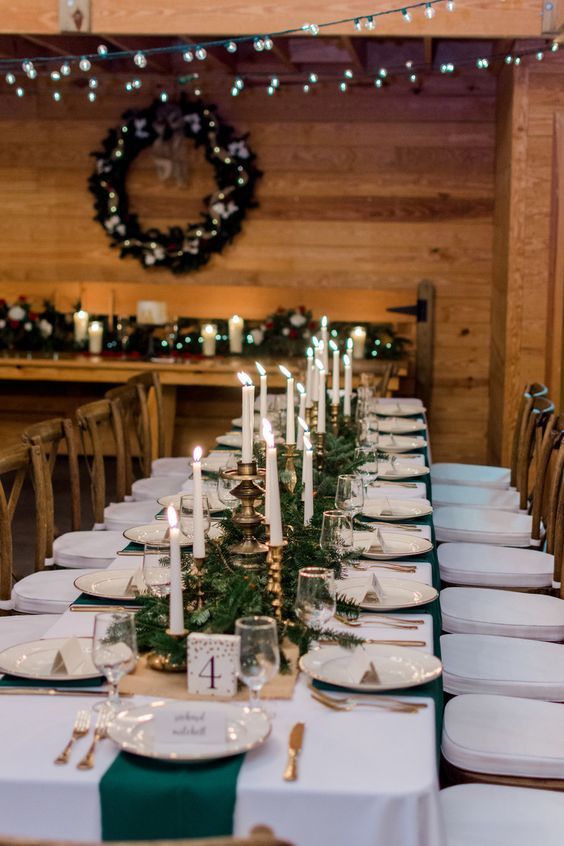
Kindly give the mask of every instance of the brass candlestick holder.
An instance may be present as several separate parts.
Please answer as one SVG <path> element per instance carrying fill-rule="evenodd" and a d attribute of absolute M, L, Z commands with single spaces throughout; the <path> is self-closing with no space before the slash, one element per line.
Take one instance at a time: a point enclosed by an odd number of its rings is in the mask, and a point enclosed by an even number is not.
<path fill-rule="evenodd" d="M 268 575 L 267 590 L 270 596 L 274 616 L 276 620 L 281 622 L 283 618 L 283 613 L 282 565 L 284 546 L 288 545 L 285 539 L 281 545 L 276 545 L 268 544 L 269 551 L 268 554 Z"/>
<path fill-rule="evenodd" d="M 316 452 L 317 470 L 322 471 L 324 465 L 325 453 L 325 433 L 321 433 L 317 432 L 316 437 Z"/>
<path fill-rule="evenodd" d="M 311 425 L 312 423 L 312 406 L 307 406 L 305 410 L 305 421 L 309 429 L 313 428 L 312 427 Z"/>
<path fill-rule="evenodd" d="M 339 404 L 331 404 L 331 430 L 333 435 L 338 436 L 338 423 L 339 411 L 340 407 Z"/>
<path fill-rule="evenodd" d="M 235 555 L 244 557 L 261 555 L 267 552 L 268 547 L 256 539 L 255 534 L 263 519 L 262 515 L 255 510 L 255 502 L 262 499 L 264 495 L 263 489 L 256 483 L 265 478 L 265 470 L 257 467 L 256 460 L 248 462 L 239 461 L 236 470 L 229 469 L 221 471 L 223 478 L 239 481 L 239 484 L 230 492 L 241 501 L 241 505 L 233 515 L 233 521 L 240 530 L 244 536 L 242 541 L 231 546 L 231 550 Z M 250 569 L 257 569 L 254 565 L 250 564 Z"/>
<path fill-rule="evenodd" d="M 205 562 L 205 558 L 199 558 L 193 557 L 193 571 L 196 578 L 196 609 L 199 610 L 203 607 L 204 603 L 203 578 L 203 566 Z"/>
<path fill-rule="evenodd" d="M 164 672 L 186 672 L 187 664 L 184 649 L 184 658 L 180 663 L 174 662 L 170 653 L 162 654 L 152 651 L 146 655 L 146 662 L 148 667 L 154 670 Z M 166 634 L 175 640 L 180 641 L 187 638 L 188 630 L 183 630 L 183 632 L 178 634 L 172 634 L 167 628 Z"/>
<path fill-rule="evenodd" d="M 351 416 L 349 413 L 348 415 L 344 415 L 343 419 L 346 426 L 350 425 L 351 421 Z"/>
<path fill-rule="evenodd" d="M 297 483 L 297 475 L 295 465 L 296 444 L 285 444 L 285 456 L 286 458 L 284 474 L 284 484 L 289 493 L 294 493 Z"/>
<path fill-rule="evenodd" d="M 314 401 L 311 409 L 310 422 L 310 430 L 314 431 L 317 427 L 318 417 L 318 402 Z"/>

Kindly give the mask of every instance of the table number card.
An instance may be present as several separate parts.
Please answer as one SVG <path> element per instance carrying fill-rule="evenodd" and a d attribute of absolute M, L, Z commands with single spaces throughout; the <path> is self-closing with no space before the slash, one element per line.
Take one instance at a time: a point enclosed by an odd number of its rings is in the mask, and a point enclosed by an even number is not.
<path fill-rule="evenodd" d="M 203 694 L 209 696 L 220 696 L 225 697 L 234 696 L 237 690 L 237 672 L 239 659 L 240 639 L 238 635 L 221 635 L 193 633 L 188 636 L 187 642 L 188 691 L 193 694 Z"/>

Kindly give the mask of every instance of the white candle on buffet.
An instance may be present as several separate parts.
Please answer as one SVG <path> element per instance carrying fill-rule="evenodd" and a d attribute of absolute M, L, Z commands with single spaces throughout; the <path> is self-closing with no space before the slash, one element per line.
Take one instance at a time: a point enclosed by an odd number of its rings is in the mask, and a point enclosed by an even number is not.
<path fill-rule="evenodd" d="M 318 371 L 317 375 L 318 385 L 318 408 L 317 433 L 326 433 L 326 373 L 320 361 L 317 361 L 316 366 Z"/>
<path fill-rule="evenodd" d="M 169 609 L 169 632 L 174 635 L 181 635 L 184 631 L 184 617 L 180 545 L 180 531 L 178 527 L 178 518 L 174 506 L 170 505 L 167 510 L 167 516 L 169 527 L 170 561 L 170 586 Z"/>
<path fill-rule="evenodd" d="M 313 507 L 314 503 L 313 494 L 313 451 L 308 432 L 304 436 L 303 476 L 304 494 L 304 525 L 307 525 L 311 520 L 313 516 Z"/>
<path fill-rule="evenodd" d="M 79 344 L 83 343 L 87 340 L 88 334 L 89 315 L 87 311 L 81 309 L 73 314 L 74 334 L 74 341 Z"/>
<path fill-rule="evenodd" d="M 203 338 L 202 349 L 203 356 L 214 356 L 216 352 L 216 345 L 217 325 L 209 323 L 203 326 L 201 330 L 202 340 Z"/>
<path fill-rule="evenodd" d="M 332 352 L 332 361 L 333 365 L 332 374 L 332 405 L 339 405 L 340 401 L 340 386 L 339 382 L 340 372 L 340 353 L 337 345 L 333 340 L 329 341 Z"/>
<path fill-rule="evenodd" d="M 243 372 L 239 372 L 238 377 L 242 386 L 242 462 L 247 463 L 251 462 L 253 457 L 253 434 L 254 412 L 254 386 L 249 376 Z"/>
<path fill-rule="evenodd" d="M 320 332 L 321 336 L 321 340 L 323 344 L 323 360 L 324 368 L 328 371 L 328 346 L 329 342 L 328 331 L 328 319 L 326 315 L 321 318 L 321 327 Z"/>
<path fill-rule="evenodd" d="M 366 335 L 366 329 L 362 326 L 357 326 L 352 329 L 351 337 L 353 344 L 353 359 L 362 359 L 365 357 Z"/>
<path fill-rule="evenodd" d="M 263 428 L 263 433 L 266 444 L 266 487 L 268 499 L 268 521 L 270 525 L 270 544 L 273 546 L 281 546 L 283 542 L 282 524 L 280 502 L 280 496 L 278 476 L 277 455 L 272 429 L 268 421 L 264 421 Z"/>
<path fill-rule="evenodd" d="M 285 444 L 294 445 L 296 441 L 295 436 L 295 420 L 294 397 L 294 379 L 290 371 L 284 365 L 279 365 L 280 372 L 287 378 L 286 399 L 286 431 Z"/>
<path fill-rule="evenodd" d="M 243 335 L 244 321 L 239 315 L 234 315 L 228 320 L 229 338 L 229 348 L 231 353 L 238 354 L 242 353 L 243 341 Z"/>
<path fill-rule="evenodd" d="M 304 447 L 303 442 L 303 435 L 310 432 L 308 425 L 305 420 L 300 416 L 298 416 L 298 448 L 303 450 Z M 302 465 L 302 484 L 303 482 L 303 463 Z"/>
<path fill-rule="evenodd" d="M 350 417 L 351 413 L 352 385 L 352 370 L 351 361 L 349 355 L 345 354 L 343 357 L 344 371 L 344 405 L 343 412 L 345 416 Z"/>
<path fill-rule="evenodd" d="M 89 352 L 92 354 L 100 354 L 102 350 L 102 345 L 104 328 L 102 323 L 98 321 L 93 321 L 88 325 L 88 330 Z"/>
<path fill-rule="evenodd" d="M 203 490 L 201 461 L 202 455 L 202 448 L 198 446 L 194 449 L 192 466 L 193 482 L 193 554 L 194 558 L 205 558 L 205 539 L 204 526 L 203 503 Z"/>
<path fill-rule="evenodd" d="M 306 408 L 312 408 L 314 400 L 313 389 L 314 363 L 314 352 L 312 347 L 308 347 L 306 351 Z"/>
<path fill-rule="evenodd" d="M 254 362 L 260 377 L 259 414 L 259 432 L 262 432 L 261 425 L 262 427 L 262 420 L 267 418 L 268 408 L 267 377 L 266 369 L 258 362 Z"/>
<path fill-rule="evenodd" d="M 306 391 L 302 384 L 298 382 L 296 386 L 299 396 L 298 424 L 297 435 L 297 448 L 301 450 L 303 447 L 303 429 L 299 422 L 305 420 L 306 400 Z"/>

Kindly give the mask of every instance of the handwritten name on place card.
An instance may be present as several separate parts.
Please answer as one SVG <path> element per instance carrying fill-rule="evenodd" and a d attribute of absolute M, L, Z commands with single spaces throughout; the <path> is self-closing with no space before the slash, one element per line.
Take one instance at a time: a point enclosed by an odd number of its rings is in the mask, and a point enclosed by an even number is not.
<path fill-rule="evenodd" d="M 225 741 L 227 727 L 225 714 L 218 710 L 199 707 L 189 706 L 180 703 L 156 711 L 153 723 L 155 745 L 166 748 L 170 751 L 175 747 L 197 744 L 210 744 L 221 743 Z"/>

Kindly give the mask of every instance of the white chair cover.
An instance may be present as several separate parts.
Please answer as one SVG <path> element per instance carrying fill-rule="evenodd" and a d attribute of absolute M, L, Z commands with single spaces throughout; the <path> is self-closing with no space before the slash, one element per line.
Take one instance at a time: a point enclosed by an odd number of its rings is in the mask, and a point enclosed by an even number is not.
<path fill-rule="evenodd" d="M 552 584 L 554 560 L 552 555 L 540 551 L 529 549 L 491 546 L 486 544 L 444 543 L 438 547 L 438 557 L 442 582 L 457 585 L 468 585 L 490 587 L 523 588 L 549 588 Z"/>
<path fill-rule="evenodd" d="M 462 485 L 442 484 L 433 484 L 433 502 L 435 506 L 456 506 L 476 508 L 483 508 L 515 512 L 519 510 L 519 494 L 513 490 L 501 490 L 493 488 Z"/>
<path fill-rule="evenodd" d="M 179 476 L 184 480 L 191 475 L 191 469 L 192 459 L 185 456 L 177 457 L 164 457 L 153 460 L 151 470 L 151 477 L 176 475 Z"/>
<path fill-rule="evenodd" d="M 69 568 L 81 568 L 104 569 L 115 559 L 117 552 L 127 544 L 122 532 L 116 531 L 92 532 L 82 531 L 63 534 L 54 541 L 53 548 L 53 555 L 55 563 L 61 566 Z"/>
<path fill-rule="evenodd" d="M 434 523 L 437 540 L 443 542 L 453 542 L 482 543 L 494 545 L 520 547 L 527 547 L 531 545 L 532 517 L 528 515 L 496 510 L 489 510 L 481 508 L 447 507 L 442 506 L 434 509 Z"/>
<path fill-rule="evenodd" d="M 46 570 L 30 574 L 16 583 L 12 591 L 12 601 L 14 610 L 21 613 L 32 614 L 62 614 L 70 604 L 76 600 L 80 592 L 73 584 L 78 575 L 73 568 L 68 570 Z"/>
<path fill-rule="evenodd" d="M 484 588 L 464 587 L 451 587 L 441 591 L 440 600 L 443 630 L 450 633 L 487 634 L 511 637 L 518 637 L 555 642 L 564 641 L 564 600 L 550 596 Z"/>
<path fill-rule="evenodd" d="M 510 488 L 510 468 L 481 465 L 450 463 L 434 463 L 432 469 L 432 484 L 439 483 L 455 485 L 465 485 L 495 488 L 503 490 Z"/>
<path fill-rule="evenodd" d="M 104 509 L 104 514 L 105 528 L 110 531 L 120 531 L 122 532 L 131 527 L 153 522 L 157 513 L 161 510 L 161 506 L 153 500 L 143 500 L 143 501 L 112 503 Z"/>
<path fill-rule="evenodd" d="M 182 487 L 182 483 L 187 478 L 176 475 L 170 476 L 154 476 L 140 479 L 133 482 L 131 499 L 134 501 L 145 501 L 149 500 L 154 503 L 158 498 L 177 493 Z"/>

